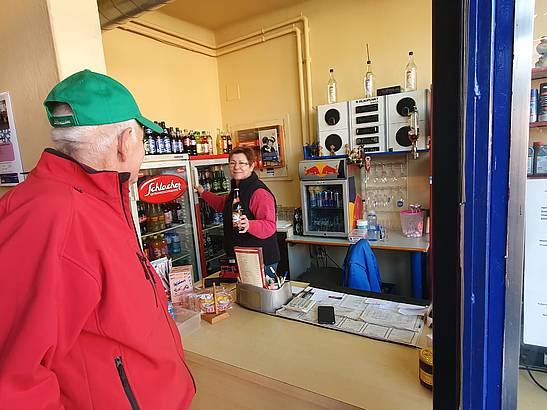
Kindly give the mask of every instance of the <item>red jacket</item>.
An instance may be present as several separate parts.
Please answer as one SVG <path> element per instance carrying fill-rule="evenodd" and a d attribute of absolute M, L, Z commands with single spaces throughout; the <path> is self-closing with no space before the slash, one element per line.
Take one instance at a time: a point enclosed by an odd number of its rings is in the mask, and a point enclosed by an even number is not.
<path fill-rule="evenodd" d="M 26 181 L 7 193 L 0 201 L 0 409 L 154 409 L 187 409 L 196 390 L 192 378 L 184 362 L 182 346 L 177 328 L 167 311 L 165 295 L 159 278 L 141 252 L 129 209 L 128 174 L 108 171 L 94 171 L 53 150 L 46 150 Z"/>

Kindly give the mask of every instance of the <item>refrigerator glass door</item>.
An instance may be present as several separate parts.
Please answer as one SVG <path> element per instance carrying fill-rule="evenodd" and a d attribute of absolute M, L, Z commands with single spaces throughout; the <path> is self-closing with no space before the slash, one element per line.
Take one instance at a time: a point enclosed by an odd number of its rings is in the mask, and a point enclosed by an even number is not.
<path fill-rule="evenodd" d="M 196 255 L 193 225 L 193 202 L 190 196 L 192 192 L 188 161 L 183 163 L 173 164 L 164 163 L 160 164 L 144 164 L 138 183 L 138 188 L 136 194 L 136 205 L 138 217 L 138 229 L 144 251 L 151 261 L 166 256 L 172 260 L 173 266 L 193 265 L 194 280 L 198 280 L 200 275 Z M 181 183 L 183 194 L 177 198 L 171 199 L 168 192 L 174 192 L 173 185 L 169 185 L 172 176 L 173 181 Z M 151 202 L 149 194 L 152 190 L 156 193 L 164 189 L 165 200 L 159 203 Z M 164 179 L 155 180 L 151 183 L 145 183 L 155 176 L 164 176 Z M 180 177 L 184 182 L 180 182 Z"/>
<path fill-rule="evenodd" d="M 302 200 L 304 207 L 304 234 L 308 235 L 327 236 L 338 236 L 343 237 L 348 235 L 348 203 L 346 181 L 319 181 L 315 182 L 309 181 L 301 182 Z"/>
<path fill-rule="evenodd" d="M 202 279 L 220 271 L 220 266 L 221 258 L 226 255 L 223 246 L 223 215 L 222 210 L 216 210 L 211 207 L 201 198 L 196 193 L 194 198 L 197 230 L 196 245 L 200 251 L 200 262 Z M 194 160 L 190 161 L 192 172 L 192 179 L 193 184 L 200 184 L 207 191 L 220 195 L 227 195 L 230 191 L 230 176 L 227 158 L 219 158 L 220 159 Z"/>

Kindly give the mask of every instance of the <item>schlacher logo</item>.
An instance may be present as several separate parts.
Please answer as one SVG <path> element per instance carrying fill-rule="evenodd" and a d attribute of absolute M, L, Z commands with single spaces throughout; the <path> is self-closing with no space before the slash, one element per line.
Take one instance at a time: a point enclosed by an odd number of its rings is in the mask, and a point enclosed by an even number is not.
<path fill-rule="evenodd" d="M 141 182 L 138 187 L 139 199 L 146 202 L 153 203 L 161 203 L 173 201 L 186 193 L 187 184 L 184 179 L 176 175 L 168 175 L 153 176 Z"/>

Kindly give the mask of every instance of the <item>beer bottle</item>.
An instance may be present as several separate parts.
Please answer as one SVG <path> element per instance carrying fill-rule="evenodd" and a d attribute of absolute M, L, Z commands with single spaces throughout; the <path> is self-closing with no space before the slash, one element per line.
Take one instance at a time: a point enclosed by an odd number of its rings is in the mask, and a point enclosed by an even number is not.
<path fill-rule="evenodd" d="M 194 156 L 197 155 L 197 142 L 195 138 L 195 134 L 190 129 L 189 133 L 190 143 L 190 155 Z"/>
<path fill-rule="evenodd" d="M 165 149 L 164 140 L 161 133 L 158 133 L 154 131 L 154 133 L 153 131 L 156 147 L 156 153 L 159 154 L 165 154 Z M 158 122 L 155 121 L 155 123 L 159 126 Z"/>
<path fill-rule="evenodd" d="M 138 216 L 141 235 L 143 235 L 147 233 L 147 225 L 148 217 L 143 203 L 139 203 L 138 208 Z"/>
<path fill-rule="evenodd" d="M 178 224 L 184 224 L 184 213 L 182 207 L 182 206 L 179 202 L 175 201 L 174 201 L 172 205 L 172 207 L 173 217 L 177 219 L 176 220 Z"/>
<path fill-rule="evenodd" d="M 234 189 L 234 196 L 232 206 L 232 219 L 234 231 L 235 230 L 241 231 L 243 228 L 239 226 L 239 223 L 243 214 L 243 208 L 240 199 L 239 192 L 239 188 L 235 188 L 237 189 Z"/>
<path fill-rule="evenodd" d="M 226 154 L 228 153 L 227 142 L 227 138 L 226 134 L 223 133 L 221 139 L 222 137 L 222 151 L 225 155 Z"/>
<path fill-rule="evenodd" d="M 188 153 L 190 156 L 190 147 L 191 145 L 190 138 L 186 129 L 184 129 L 181 133 L 182 142 L 183 150 L 184 153 Z"/>
<path fill-rule="evenodd" d="M 230 134 L 228 134 L 227 137 L 227 152 L 225 152 L 229 154 L 232 151 L 233 147 L 233 146 Z"/>
<path fill-rule="evenodd" d="M 166 154 L 171 154 L 172 152 L 171 137 L 170 139 L 169 133 L 166 127 L 165 122 L 161 121 L 160 125 L 163 130 L 162 133 L 162 138 L 164 142 L 165 155 Z"/>
<path fill-rule="evenodd" d="M 202 131 L 201 133 L 202 151 L 203 155 L 209 155 L 210 151 L 207 137 L 206 132 L 207 131 Z"/>
<path fill-rule="evenodd" d="M 216 153 L 218 154 L 222 154 L 224 153 L 223 146 L 222 135 L 223 133 L 224 132 L 219 129 L 217 129 L 216 148 Z"/>
<path fill-rule="evenodd" d="M 163 214 L 164 214 L 165 227 L 169 229 L 172 225 L 173 221 L 173 216 L 170 207 L 168 203 L 163 203 L 161 206 Z"/>
<path fill-rule="evenodd" d="M 215 154 L 214 149 L 212 137 L 211 138 L 210 132 L 207 132 L 207 143 L 210 156 L 211 155 Z"/>
<path fill-rule="evenodd" d="M 146 147 L 148 147 L 148 154 L 151 155 L 155 155 L 157 151 L 156 148 L 156 143 L 154 137 L 154 133 L 152 129 L 148 127 L 145 127 L 144 132 L 145 130 L 145 155 L 146 153 Z"/>
<path fill-rule="evenodd" d="M 169 133 L 171 141 L 172 149 L 173 154 L 180 153 L 177 136 L 175 131 L 173 127 L 170 127 L 169 129 Z"/>
<path fill-rule="evenodd" d="M 220 173 L 221 185 L 222 191 L 224 191 L 225 192 L 230 190 L 230 182 L 225 176 L 224 172 L 221 169 Z"/>

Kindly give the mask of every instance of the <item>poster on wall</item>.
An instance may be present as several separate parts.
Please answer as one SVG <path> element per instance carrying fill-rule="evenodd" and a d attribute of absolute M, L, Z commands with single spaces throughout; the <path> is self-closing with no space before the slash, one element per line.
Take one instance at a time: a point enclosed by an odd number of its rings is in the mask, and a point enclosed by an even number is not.
<path fill-rule="evenodd" d="M 20 153 L 11 104 L 10 97 L 8 92 L 0 92 L 0 186 L 13 186 L 22 181 L 22 174 L 23 170 Z"/>
<path fill-rule="evenodd" d="M 524 286 L 523 299 L 523 342 L 529 345 L 547 347 L 547 284 L 545 272 L 545 257 L 547 253 L 547 179 L 528 179 L 526 195 L 526 227 L 525 250 Z"/>

